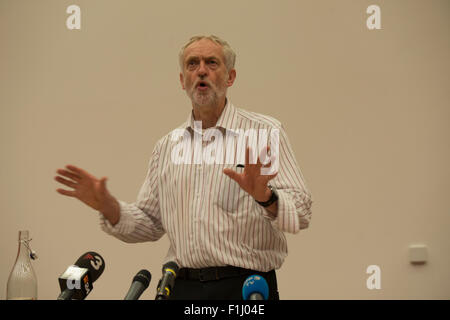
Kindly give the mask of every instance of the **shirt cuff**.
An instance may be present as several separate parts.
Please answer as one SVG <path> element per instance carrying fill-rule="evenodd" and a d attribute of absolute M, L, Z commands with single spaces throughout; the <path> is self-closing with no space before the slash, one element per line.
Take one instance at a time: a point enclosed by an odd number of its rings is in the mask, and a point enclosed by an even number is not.
<path fill-rule="evenodd" d="M 297 216 L 296 207 L 292 198 L 288 193 L 282 190 L 277 189 L 278 197 L 277 206 L 278 208 L 276 217 L 275 217 L 263 207 L 260 206 L 263 211 L 263 215 L 272 225 L 275 228 L 282 231 L 292 232 L 299 228 L 296 225 L 298 221 Z"/>
<path fill-rule="evenodd" d="M 100 223 L 102 230 L 109 234 L 114 235 L 124 235 L 128 234 L 132 232 L 134 228 L 134 221 L 130 215 L 129 210 L 127 210 L 128 204 L 122 201 L 118 200 L 120 208 L 120 217 L 118 223 L 113 226 L 103 215 L 102 213 L 99 213 Z"/>

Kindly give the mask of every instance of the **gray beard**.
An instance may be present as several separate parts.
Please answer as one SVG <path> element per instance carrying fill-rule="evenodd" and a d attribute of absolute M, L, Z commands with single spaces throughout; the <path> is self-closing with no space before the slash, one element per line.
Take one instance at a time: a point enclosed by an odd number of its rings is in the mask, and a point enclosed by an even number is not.
<path fill-rule="evenodd" d="M 219 99 L 226 95 L 226 86 L 224 89 L 220 88 L 216 88 L 211 86 L 207 93 L 203 94 L 199 92 L 194 88 L 191 91 L 187 92 L 188 97 L 191 99 L 192 103 L 196 106 L 214 106 L 218 103 Z"/>
<path fill-rule="evenodd" d="M 207 94 L 203 94 L 196 92 L 195 91 L 191 97 L 192 102 L 196 105 L 199 106 L 203 106 L 214 105 L 218 103 L 219 98 L 216 92 L 212 92 L 211 88 Z"/>

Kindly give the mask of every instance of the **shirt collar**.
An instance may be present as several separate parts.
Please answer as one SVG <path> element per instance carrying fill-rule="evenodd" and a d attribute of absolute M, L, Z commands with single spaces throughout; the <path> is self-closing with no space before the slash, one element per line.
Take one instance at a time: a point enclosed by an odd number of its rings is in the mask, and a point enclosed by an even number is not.
<path fill-rule="evenodd" d="M 231 133 L 235 134 L 237 133 L 236 126 L 236 122 L 237 110 L 228 98 L 226 98 L 226 103 L 224 108 L 214 128 L 221 128 L 227 130 Z M 193 110 L 192 109 L 186 122 L 185 129 L 191 129 L 195 131 L 194 122 L 195 120 L 193 114 Z"/>

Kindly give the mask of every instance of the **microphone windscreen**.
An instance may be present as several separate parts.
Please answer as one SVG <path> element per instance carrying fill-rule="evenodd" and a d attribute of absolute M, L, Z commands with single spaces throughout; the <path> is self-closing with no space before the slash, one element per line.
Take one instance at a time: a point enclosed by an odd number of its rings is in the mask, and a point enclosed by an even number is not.
<path fill-rule="evenodd" d="M 170 261 L 163 265 L 162 272 L 164 273 L 166 269 L 169 269 L 176 273 L 175 274 L 175 275 L 177 274 L 179 270 L 179 267 L 176 262 Z"/>
<path fill-rule="evenodd" d="M 105 263 L 103 258 L 98 253 L 94 252 L 88 252 L 84 254 L 75 262 L 75 265 L 81 268 L 87 268 L 89 271 L 91 275 L 91 282 L 95 282 L 100 276 L 103 272 L 105 267 Z"/>
<path fill-rule="evenodd" d="M 263 296 L 264 300 L 267 300 L 269 295 L 269 288 L 267 282 L 262 276 L 258 275 L 253 275 L 248 277 L 245 281 L 243 285 L 242 291 L 243 297 L 244 300 L 248 300 L 252 294 L 257 293 L 261 294 Z"/>
<path fill-rule="evenodd" d="M 151 275 L 149 271 L 144 269 L 137 273 L 133 279 L 133 282 L 137 281 L 143 284 L 145 288 L 145 289 L 149 286 L 151 279 Z"/>

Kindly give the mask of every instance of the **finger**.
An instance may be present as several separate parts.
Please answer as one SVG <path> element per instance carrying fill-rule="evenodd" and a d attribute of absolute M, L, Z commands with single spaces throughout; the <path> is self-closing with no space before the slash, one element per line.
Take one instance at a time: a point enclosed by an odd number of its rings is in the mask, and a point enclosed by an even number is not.
<path fill-rule="evenodd" d="M 253 149 L 251 147 L 247 147 L 246 151 L 245 162 L 246 165 L 244 170 L 250 169 L 251 168 L 252 170 L 261 166 L 261 163 L 259 162 L 258 155 L 253 153 Z M 256 163 L 255 160 L 255 156 L 256 158 Z M 250 156 L 251 154 L 251 158 Z"/>
<path fill-rule="evenodd" d="M 263 148 L 261 149 L 258 155 L 259 156 L 258 160 L 258 164 L 261 164 L 261 166 L 266 166 L 268 161 L 270 164 L 270 147 L 268 146 L 267 145 L 265 149 Z"/>
<path fill-rule="evenodd" d="M 260 174 L 268 179 L 266 180 L 268 181 L 274 178 L 278 173 L 278 169 L 276 172 L 276 169 L 272 167 L 268 167 L 270 168 L 261 168 L 261 170 Z"/>
<path fill-rule="evenodd" d="M 272 162 L 272 156 L 270 150 L 270 146 L 267 146 L 267 149 L 265 154 L 266 158 L 269 158 L 268 164 Z"/>
<path fill-rule="evenodd" d="M 223 169 L 223 173 L 235 181 L 239 184 L 240 184 L 241 178 L 241 174 L 240 174 L 231 169 L 225 168 L 227 169 Z"/>
<path fill-rule="evenodd" d="M 259 156 L 259 160 L 262 166 L 266 166 L 271 163 L 270 148 L 268 145 L 264 151 L 264 148 L 260 151 Z"/>
<path fill-rule="evenodd" d="M 56 191 L 61 194 L 66 196 L 75 197 L 75 191 L 71 191 L 62 189 L 57 189 Z"/>
<path fill-rule="evenodd" d="M 75 189 L 77 184 L 76 183 L 69 180 L 63 178 L 59 176 L 55 176 L 55 180 L 62 184 L 66 185 L 67 186 Z"/>
<path fill-rule="evenodd" d="M 260 160 L 261 158 L 261 154 L 257 154 L 257 158 L 256 161 L 257 159 L 256 164 L 259 166 L 263 165 L 262 164 Z"/>
<path fill-rule="evenodd" d="M 258 148 L 255 147 L 255 153 L 252 148 L 249 148 L 249 160 L 252 164 L 256 164 L 258 166 L 262 165 L 260 159 L 259 161 L 260 155 L 258 151 Z M 256 163 L 255 160 L 255 156 L 256 158 Z M 250 157 L 251 154 L 251 159 Z"/>
<path fill-rule="evenodd" d="M 75 166 L 71 165 L 66 165 L 66 168 L 72 171 L 81 178 L 85 176 L 90 176 L 90 174 L 84 170 Z"/>
<path fill-rule="evenodd" d="M 246 148 L 245 159 L 245 164 L 247 167 L 250 163 L 249 162 L 249 157 L 250 147 L 248 147 Z"/>
<path fill-rule="evenodd" d="M 103 177 L 100 181 L 100 191 L 104 194 L 106 194 L 107 191 L 106 184 L 107 177 Z"/>
<path fill-rule="evenodd" d="M 62 169 L 58 169 L 57 172 L 59 174 L 66 177 L 71 179 L 75 181 L 77 181 L 81 180 L 81 177 L 74 173 L 67 170 Z"/>
<path fill-rule="evenodd" d="M 273 163 L 276 161 L 276 157 L 275 155 L 271 155 L 270 158 L 269 162 L 266 164 L 262 166 L 266 168 L 267 168 L 273 165 L 271 164 Z"/>

